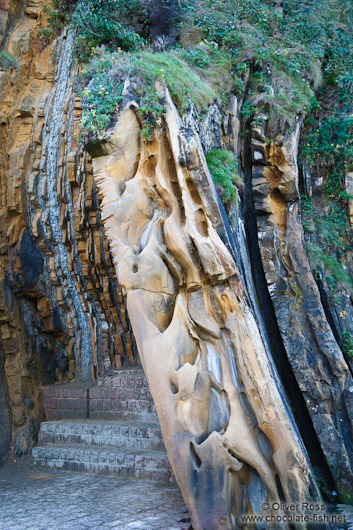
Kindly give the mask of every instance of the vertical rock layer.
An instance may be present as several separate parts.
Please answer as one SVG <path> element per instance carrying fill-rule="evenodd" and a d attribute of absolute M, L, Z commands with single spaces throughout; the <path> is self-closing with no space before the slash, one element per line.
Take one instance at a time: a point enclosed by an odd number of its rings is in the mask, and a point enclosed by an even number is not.
<path fill-rule="evenodd" d="M 257 219 L 258 239 L 265 276 L 284 346 L 295 376 L 305 400 L 312 421 L 337 489 L 346 502 L 352 502 L 353 466 L 352 410 L 353 394 L 353 383 L 351 371 L 336 340 L 320 297 L 320 293 L 313 276 L 304 245 L 304 238 L 299 209 L 299 192 L 297 159 L 300 130 L 298 124 L 297 130 L 289 136 L 280 138 L 266 146 L 264 131 L 253 129 L 251 142 L 252 156 L 252 178 L 250 183 Z M 343 311 L 352 316 L 352 305 L 348 297 L 348 303 L 344 303 L 348 296 L 342 296 L 344 305 L 332 304 L 330 311 Z"/>
<path fill-rule="evenodd" d="M 82 106 L 73 91 L 75 72 L 72 34 L 67 30 L 49 46 L 43 41 L 39 31 L 45 17 L 44 2 L 30 1 L 25 4 L 10 2 L 7 11 L 1 10 L 3 47 L 18 62 L 18 67 L 0 71 L 0 130 L 1 152 L 0 207 L 1 297 L 0 302 L 2 378 L 4 382 L 1 403 L 9 396 L 13 427 L 13 447 L 18 455 L 25 453 L 36 439 L 38 424 L 43 415 L 39 386 L 57 381 L 92 380 L 113 368 L 119 368 L 122 362 L 135 362 L 133 344 L 121 289 L 117 285 L 107 243 L 102 234 L 98 206 L 98 198 L 88 158 L 78 143 L 78 127 Z M 4 430 L 4 444 L 9 447 L 7 434 Z M 6 423 L 7 408 L 2 408 Z"/>
<path fill-rule="evenodd" d="M 150 143 L 141 141 L 141 117 L 133 95 L 127 98 L 116 125 L 102 141 L 89 144 L 97 186 L 93 178 L 91 159 L 78 140 L 82 106 L 73 88 L 76 72 L 73 34 L 67 29 L 49 45 L 39 31 L 45 19 L 45 2 L 0 0 L 0 46 L 13 56 L 13 67 L 0 71 L 0 327 L 0 466 L 7 457 L 11 443 L 17 455 L 25 454 L 36 439 L 38 424 L 43 415 L 39 388 L 45 383 L 93 380 L 127 363 L 135 363 L 137 354 L 125 307 L 126 302 L 148 380 L 155 400 L 172 465 L 192 515 L 195 528 L 233 528 L 242 513 L 260 512 L 262 500 L 284 499 L 289 502 L 318 498 L 308 460 L 290 410 L 299 395 L 306 408 L 294 411 L 301 432 L 308 430 L 327 463 L 341 500 L 353 501 L 352 361 L 341 352 L 344 328 L 353 331 L 353 311 L 349 293 L 342 293 L 341 301 L 332 302 L 325 277 L 315 283 L 305 249 L 300 211 L 297 159 L 300 128 L 269 143 L 264 129 L 240 122 L 236 96 L 231 95 L 225 112 L 216 101 L 200 123 L 194 107 L 181 120 L 166 92 L 167 115 Z M 242 153 L 246 214 L 243 222 L 240 205 L 234 209 L 233 230 L 218 200 L 202 154 L 223 147 Z M 321 178 L 305 174 L 305 183 L 318 197 L 322 191 Z M 271 355 L 273 352 L 280 374 L 279 378 Z M 285 389 L 292 401 L 288 406 Z"/>

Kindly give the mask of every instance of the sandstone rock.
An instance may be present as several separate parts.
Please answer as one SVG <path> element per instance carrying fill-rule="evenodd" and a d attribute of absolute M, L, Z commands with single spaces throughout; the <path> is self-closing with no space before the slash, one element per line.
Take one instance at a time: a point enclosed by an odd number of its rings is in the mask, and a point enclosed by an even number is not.
<path fill-rule="evenodd" d="M 14 443 L 14 451 L 16 455 L 20 457 L 27 454 L 32 444 L 36 442 L 37 438 L 36 428 L 32 422 L 31 422 L 22 429 L 17 431 L 15 436 Z"/>
<path fill-rule="evenodd" d="M 0 423 L 1 427 L 0 432 L 0 467 L 6 460 L 9 452 L 12 435 L 12 429 L 10 412 L 10 408 L 7 385 L 4 368 L 4 353 L 2 349 L 0 351 Z"/>
<path fill-rule="evenodd" d="M 277 383 L 272 374 L 262 339 L 244 293 L 234 259 L 216 231 L 223 223 L 197 135 L 184 134 L 179 117 L 166 90 L 165 94 L 167 111 L 165 130 L 156 127 L 154 141 L 147 144 L 140 140 L 140 126 L 128 101 L 119 116 L 117 124 L 93 159 L 94 174 L 102 196 L 102 216 L 111 246 L 118 278 L 127 292 L 127 304 L 139 351 L 157 409 L 170 461 L 190 512 L 195 529 L 232 528 L 243 510 L 260 511 L 261 500 L 279 498 L 276 474 L 286 498 L 298 500 L 316 494 L 309 487 L 310 468 Z"/>
<path fill-rule="evenodd" d="M 288 502 L 317 496 L 308 461 L 275 371 L 256 303 L 245 242 L 236 241 L 238 255 L 233 249 L 227 220 L 217 202 L 203 153 L 223 146 L 237 154 L 243 149 L 238 112 L 240 101 L 231 95 L 224 113 L 217 101 L 200 120 L 194 107 L 180 121 L 169 98 L 165 129 L 157 127 L 153 143 L 142 143 L 136 97 L 131 108 L 120 113 L 118 125 L 100 141 L 87 146 L 94 159 L 95 185 L 90 157 L 78 143 L 78 125 L 82 112 L 81 103 L 73 88 L 75 70 L 72 33 L 66 30 L 48 47 L 39 44 L 38 33 L 45 2 L 41 0 L 0 1 L 0 37 L 3 47 L 19 60 L 19 71 L 0 72 L 0 130 L 2 179 L 0 185 L 0 326 L 0 464 L 5 460 L 12 440 L 18 455 L 27 453 L 36 438 L 37 427 L 44 416 L 39 387 L 44 384 L 95 379 L 130 363 L 139 362 L 127 311 L 128 306 L 139 348 L 159 414 L 173 467 L 191 512 L 195 528 L 234 528 L 242 511 L 259 512 L 261 500 L 278 498 L 278 482 Z M 338 490 L 344 501 L 351 501 L 352 465 L 352 381 L 347 357 L 343 357 L 333 331 L 345 317 L 347 329 L 353 330 L 353 308 L 347 292 L 342 302 L 329 305 L 330 322 L 322 299 L 329 290 L 323 279 L 320 293 L 306 257 L 299 213 L 297 155 L 300 123 L 292 134 L 279 136 L 271 144 L 266 137 L 266 115 L 251 132 L 252 193 L 247 199 L 254 200 L 262 262 L 274 309 L 272 325 L 280 328 L 279 340 L 286 352 Z M 315 195 L 322 189 L 322 176 L 305 172 L 305 188 Z M 236 229 L 245 236 L 240 205 L 234 212 Z M 102 217 L 97 206 L 101 200 Z"/>
<path fill-rule="evenodd" d="M 26 442 L 18 441 L 18 447 L 31 445 L 27 438 L 33 436 L 45 415 L 38 389 L 41 385 L 61 381 L 68 382 L 76 377 L 94 378 L 104 374 L 104 370 L 119 367 L 127 358 L 136 363 L 136 354 L 121 288 L 117 284 L 108 246 L 101 236 L 102 228 L 97 206 L 98 199 L 89 158 L 77 142 L 81 106 L 72 91 L 75 72 L 73 67 L 72 36 L 65 33 L 51 45 L 43 48 L 38 39 L 39 21 L 35 16 L 44 13 L 44 1 L 29 0 L 26 4 L 21 0 L 7 4 L 9 11 L 0 10 L 0 25 L 9 29 L 6 39 L 7 51 L 15 55 L 20 65 L 19 71 L 0 72 L 0 140 L 1 144 L 0 163 L 2 169 L 0 217 L 0 251 L 2 258 L 0 268 L 1 294 L 0 322 L 6 326 L 1 329 L 4 364 L 0 413 L 4 422 L 2 454 L 6 456 L 10 437 L 7 403 L 12 402 L 12 420 L 14 433 L 33 422 L 35 429 L 26 430 Z M 26 399 L 33 401 L 33 409 L 26 406 Z M 104 329 L 104 322 L 108 323 L 111 335 Z M 69 359 L 76 362 L 69 369 Z"/>

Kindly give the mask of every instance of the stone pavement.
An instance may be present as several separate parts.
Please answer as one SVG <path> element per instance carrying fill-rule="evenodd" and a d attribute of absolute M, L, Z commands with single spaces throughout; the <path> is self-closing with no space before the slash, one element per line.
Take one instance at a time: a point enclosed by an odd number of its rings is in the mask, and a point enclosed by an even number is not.
<path fill-rule="evenodd" d="M 187 530 L 191 528 L 190 518 L 179 490 L 176 486 L 162 485 L 140 480 L 128 480 L 56 470 L 45 471 L 33 468 L 23 460 L 19 462 L 9 462 L 0 469 L 0 530 L 158 530 Z"/>

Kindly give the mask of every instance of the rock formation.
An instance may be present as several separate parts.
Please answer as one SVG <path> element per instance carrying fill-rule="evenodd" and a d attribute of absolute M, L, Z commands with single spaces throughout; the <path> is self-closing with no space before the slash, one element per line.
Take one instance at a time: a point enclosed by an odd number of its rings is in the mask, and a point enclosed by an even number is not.
<path fill-rule="evenodd" d="M 25 454 L 36 440 L 39 423 L 45 417 L 39 387 L 57 381 L 90 380 L 121 366 L 124 360 L 134 362 L 134 346 L 121 289 L 116 282 L 107 242 L 102 233 L 96 188 L 87 155 L 77 140 L 81 109 L 80 99 L 73 92 L 74 75 L 73 35 L 65 31 L 51 46 L 43 44 L 39 30 L 45 16 L 44 3 L 32 1 L 20 6 L 18 2 L 11 3 L 8 11 L 0 11 L 1 19 L 8 20 L 5 35 L 7 49 L 17 61 L 19 67 L 0 71 L 1 213 L 1 294 L 0 309 L 1 331 L 0 370 L 1 391 L 0 402 L 11 403 L 12 445 L 17 455 Z M 5 428 L 1 435 L 1 459 L 8 455 L 9 445 L 8 404 L 0 409 Z"/>
<path fill-rule="evenodd" d="M 299 205 L 298 171 L 296 157 L 298 151 L 299 127 L 284 143 L 281 137 L 266 148 L 264 135 L 259 131 L 253 131 L 252 149 L 253 155 L 253 177 L 251 182 L 257 219 L 257 225 L 261 258 L 266 278 L 282 340 L 295 376 L 306 402 L 309 413 L 332 474 L 339 489 L 345 492 L 347 500 L 352 499 L 353 465 L 351 448 L 352 438 L 347 436 L 352 424 L 353 381 L 349 363 L 344 358 L 326 316 L 318 287 L 315 282 L 304 247 Z M 346 311 L 352 317 L 352 306 L 348 295 L 342 295 L 342 302 L 330 306 L 337 312 Z M 256 153 L 263 156 L 256 159 Z"/>
<path fill-rule="evenodd" d="M 88 147 L 93 157 L 93 172 L 102 196 L 102 216 L 116 266 L 118 280 L 126 291 L 127 305 L 139 351 L 156 406 L 173 469 L 190 511 L 195 529 L 218 528 L 230 529 L 239 524 L 239 513 L 260 513 L 262 501 L 279 499 L 282 494 L 289 503 L 316 497 L 307 459 L 254 316 L 251 311 L 237 266 L 228 248 L 214 189 L 205 161 L 200 141 L 196 133 L 184 127 L 167 91 L 165 92 L 167 110 L 164 126 L 156 129 L 154 141 L 147 144 L 142 141 L 138 105 L 129 99 L 118 117 L 116 127 L 99 143 Z"/>
<path fill-rule="evenodd" d="M 96 380 L 125 365 L 143 363 L 158 413 L 169 458 L 192 517 L 194 530 L 241 527 L 240 515 L 260 512 L 263 501 L 295 502 L 320 499 L 319 487 L 329 501 L 333 490 L 343 502 L 352 502 L 353 464 L 353 399 L 352 360 L 343 347 L 346 330 L 353 332 L 353 313 L 350 290 L 337 286 L 338 295 L 334 300 L 326 276 L 321 272 L 313 274 L 305 245 L 297 159 L 303 120 L 298 118 L 296 127 L 269 140 L 266 125 L 251 124 L 240 112 L 242 101 L 231 93 L 226 101 L 215 100 L 200 117 L 193 105 L 181 116 L 163 82 L 156 85 L 167 111 L 155 125 L 153 141 L 142 139 L 143 114 L 132 84 L 125 83 L 123 102 L 102 140 L 79 140 L 82 103 L 74 88 L 79 66 L 75 60 L 73 30 L 66 26 L 49 42 L 41 30 L 47 19 L 44 0 L 0 1 L 0 49 L 11 55 L 10 67 L 0 69 L 0 283 L 0 466 L 12 449 L 18 457 L 29 452 L 36 440 L 39 423 L 45 417 L 39 389 L 42 385 Z M 239 156 L 242 183 L 237 200 L 226 213 L 210 176 L 204 156 L 211 151 L 226 148 Z M 320 204 L 323 178 L 310 168 L 303 168 L 304 184 Z M 351 249 L 345 259 L 344 270 L 352 271 Z M 345 188 L 350 189 L 352 175 L 348 171 Z"/>

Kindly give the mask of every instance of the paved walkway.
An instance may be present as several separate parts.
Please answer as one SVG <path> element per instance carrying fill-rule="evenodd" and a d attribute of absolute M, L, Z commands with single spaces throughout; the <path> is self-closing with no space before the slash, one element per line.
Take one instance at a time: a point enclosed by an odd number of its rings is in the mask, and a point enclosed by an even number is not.
<path fill-rule="evenodd" d="M 184 530 L 191 529 L 190 519 L 178 487 L 168 486 L 160 486 L 155 483 L 137 480 L 127 480 L 54 470 L 49 472 L 33 468 L 23 461 L 8 463 L 0 469 L 0 530 Z"/>

